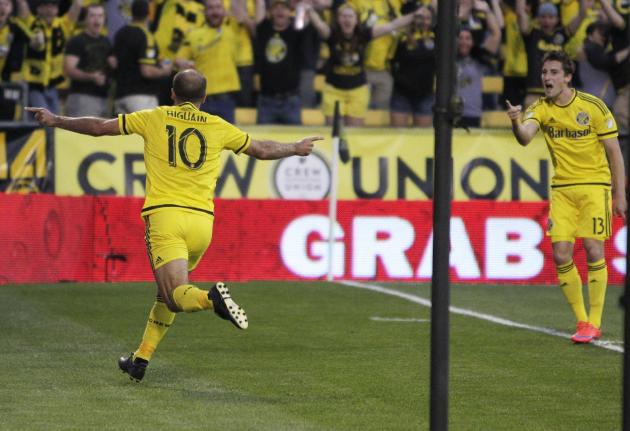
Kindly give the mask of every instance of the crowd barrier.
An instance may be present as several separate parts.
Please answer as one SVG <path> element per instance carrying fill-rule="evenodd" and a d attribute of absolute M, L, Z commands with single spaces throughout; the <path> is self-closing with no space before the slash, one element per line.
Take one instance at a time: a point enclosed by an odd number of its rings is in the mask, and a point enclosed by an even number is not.
<path fill-rule="evenodd" d="M 140 214 L 142 198 L 102 196 L 62 197 L 49 194 L 0 194 L 0 284 L 58 282 L 151 281 L 152 276 L 144 244 L 144 227 Z M 325 280 L 328 268 L 328 209 L 326 201 L 291 201 L 240 199 L 218 199 L 212 245 L 191 278 L 202 281 L 289 280 Z M 556 277 L 545 229 L 547 206 L 545 202 L 508 202 L 472 201 L 453 203 L 451 224 L 451 280 L 460 283 L 485 283 L 556 284 Z M 339 202 L 333 257 L 334 275 L 339 278 L 361 280 L 425 282 L 430 280 L 432 264 L 432 202 L 408 201 L 352 200 Z M 623 284 L 625 269 L 626 229 L 620 219 L 615 219 L 612 238 L 606 245 L 610 283 Z M 576 263 L 585 275 L 584 251 L 577 242 Z"/>

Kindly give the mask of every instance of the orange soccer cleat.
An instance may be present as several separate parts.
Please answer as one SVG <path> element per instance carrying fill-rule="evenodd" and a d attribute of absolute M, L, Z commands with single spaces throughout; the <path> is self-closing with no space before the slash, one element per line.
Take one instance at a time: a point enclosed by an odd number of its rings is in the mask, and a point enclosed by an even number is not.
<path fill-rule="evenodd" d="M 577 323 L 576 332 L 570 339 L 575 343 L 589 343 L 595 339 L 598 339 L 601 335 L 601 330 L 597 328 L 588 322 L 581 321 Z"/>

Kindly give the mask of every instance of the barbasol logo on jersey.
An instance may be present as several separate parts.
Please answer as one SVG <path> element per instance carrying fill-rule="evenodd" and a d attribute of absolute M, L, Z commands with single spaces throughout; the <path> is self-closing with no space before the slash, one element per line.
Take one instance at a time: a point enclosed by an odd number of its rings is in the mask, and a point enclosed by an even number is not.
<path fill-rule="evenodd" d="M 587 136 L 591 134 L 591 126 L 589 125 L 586 129 L 578 130 L 572 130 L 566 128 L 562 129 L 551 126 L 547 126 L 545 132 L 550 138 L 569 138 L 573 139 Z"/>

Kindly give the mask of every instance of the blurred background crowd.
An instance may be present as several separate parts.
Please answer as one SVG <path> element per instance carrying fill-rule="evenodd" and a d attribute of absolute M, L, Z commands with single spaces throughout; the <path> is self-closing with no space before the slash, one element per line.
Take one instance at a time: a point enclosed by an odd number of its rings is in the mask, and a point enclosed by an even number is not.
<path fill-rule="evenodd" d="M 170 103 L 170 84 L 173 74 L 182 69 L 194 67 L 208 78 L 207 97 L 201 108 L 234 123 L 236 108 L 255 108 L 257 124 L 300 124 L 303 109 L 321 109 L 326 122 L 331 123 L 335 101 L 339 101 L 346 125 L 363 125 L 368 110 L 387 111 L 392 127 L 431 126 L 434 94 L 437 0 L 121 0 L 0 0 L 0 65 L 2 92 L 1 119 L 9 120 L 21 117 L 20 100 L 73 116 L 108 116 Z M 462 125 L 478 128 L 484 110 L 502 110 L 506 99 L 514 105 L 533 103 L 543 92 L 540 81 L 540 60 L 547 51 L 563 49 L 575 59 L 574 86 L 603 99 L 615 114 L 620 127 L 627 134 L 630 81 L 628 34 L 630 0 L 459 0 L 459 27 L 452 30 L 457 42 L 458 93 L 463 102 Z M 487 94 L 482 89 L 484 79 L 492 75 L 502 80 L 501 93 Z"/>

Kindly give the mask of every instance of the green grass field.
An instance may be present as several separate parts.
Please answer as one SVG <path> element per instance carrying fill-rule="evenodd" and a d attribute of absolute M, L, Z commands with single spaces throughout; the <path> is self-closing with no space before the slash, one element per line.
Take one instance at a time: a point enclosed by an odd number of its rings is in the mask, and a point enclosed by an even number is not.
<path fill-rule="evenodd" d="M 116 368 L 116 358 L 136 348 L 155 292 L 151 284 L 83 284 L 0 286 L 0 356 L 3 369 L 0 373 L 0 430 L 169 430 L 427 430 L 429 426 L 429 375 L 430 339 L 430 309 L 399 297 L 337 284 L 321 283 L 258 283 L 232 284 L 232 294 L 249 314 L 250 328 L 242 332 L 207 312 L 178 316 L 151 363 L 144 380 L 139 384 L 132 382 Z M 566 338 L 507 326 L 455 313 L 451 317 L 450 430 L 572 430 L 620 430 L 622 354 L 593 345 L 575 346 Z M 452 286 L 452 305 L 529 325 L 570 333 L 575 322 L 558 288 L 535 286 Z M 608 292 L 603 338 L 618 347 L 622 338 L 622 314 L 617 304 L 621 289 L 612 287 Z M 430 292 L 427 286 L 385 285 L 388 289 L 429 299 Z"/>

